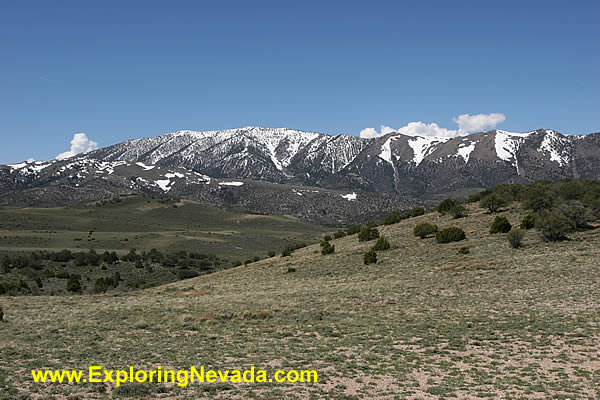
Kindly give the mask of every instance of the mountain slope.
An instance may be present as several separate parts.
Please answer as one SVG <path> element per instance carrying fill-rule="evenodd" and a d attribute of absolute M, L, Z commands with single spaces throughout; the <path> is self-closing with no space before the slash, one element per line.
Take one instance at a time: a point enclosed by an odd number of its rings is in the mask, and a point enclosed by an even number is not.
<path fill-rule="evenodd" d="M 4 319 L 0 344 L 6 369 L 27 370 L 34 368 L 88 368 L 91 354 L 97 354 L 97 363 L 111 369 L 146 368 L 185 369 L 191 366 L 224 369 L 266 369 L 271 376 L 277 370 L 317 370 L 318 382 L 243 384 L 231 382 L 193 383 L 183 389 L 173 384 L 123 384 L 119 389 L 108 383 L 100 388 L 116 397 L 245 399 L 250 398 L 299 398 L 432 399 L 519 398 L 598 398 L 598 344 L 600 340 L 600 285 L 589 284 L 600 280 L 600 233 L 598 229 L 573 234 L 570 241 L 548 244 L 529 230 L 522 249 L 509 249 L 504 235 L 490 235 L 488 231 L 494 216 L 470 206 L 468 217 L 456 220 L 433 213 L 379 228 L 392 245 L 390 250 L 377 252 L 378 264 L 364 265 L 362 256 L 375 242 L 359 242 L 356 234 L 332 241 L 336 252 L 323 257 L 318 244 L 294 252 L 290 257 L 278 257 L 157 288 L 117 296 L 105 295 L 3 297 Z M 97 385 L 40 385 L 7 372 L 5 382 L 7 393 L 37 392 L 42 398 L 68 389 L 71 397 L 98 398 Z M 467 241 L 440 245 L 432 238 L 416 239 L 411 230 L 419 222 L 432 222 L 441 227 L 459 226 L 467 232 Z M 501 213 L 517 226 L 523 215 L 514 208 Z M 469 246 L 470 254 L 456 254 L 461 246 Z M 32 353 L 39 364 L 32 365 Z"/>
<path fill-rule="evenodd" d="M 238 205 L 256 212 L 290 213 L 294 215 L 310 215 L 319 223 L 355 220 L 382 213 L 390 209 L 390 203 L 396 202 L 396 209 L 411 206 L 407 197 L 420 198 L 457 191 L 467 192 L 504 183 L 527 183 L 544 179 L 556 180 L 566 178 L 600 179 L 600 134 L 580 135 L 566 135 L 547 129 L 518 133 L 496 130 L 452 138 L 410 136 L 395 132 L 371 140 L 347 135 L 332 136 L 283 128 L 247 127 L 238 129 L 206 132 L 182 131 L 149 138 L 134 139 L 68 159 L 0 166 L 0 204 L 17 205 L 54 205 L 92 200 L 128 193 L 150 193 L 191 198 L 219 205 Z M 306 186 L 309 191 L 333 194 L 316 206 L 289 187 L 266 186 L 258 181 Z M 226 179 L 249 181 L 246 186 L 238 185 L 237 195 Z M 340 196 L 354 192 L 362 193 L 352 203 Z"/>

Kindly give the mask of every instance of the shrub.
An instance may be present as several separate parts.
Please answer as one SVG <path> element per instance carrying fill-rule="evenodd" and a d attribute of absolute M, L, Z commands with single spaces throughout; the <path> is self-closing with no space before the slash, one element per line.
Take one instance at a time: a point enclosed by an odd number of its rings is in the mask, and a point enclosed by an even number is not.
<path fill-rule="evenodd" d="M 332 239 L 331 235 L 327 234 L 325 235 L 324 236 L 323 240 L 328 242 L 332 240 Z"/>
<path fill-rule="evenodd" d="M 300 248 L 305 248 L 307 246 L 305 242 L 299 242 L 295 244 L 293 248 L 295 250 L 302 249 Z"/>
<path fill-rule="evenodd" d="M 322 242 L 321 251 L 322 255 L 325 255 L 334 253 L 335 249 L 335 246 L 330 244 L 329 242 L 325 242 L 325 244 L 324 246 Z"/>
<path fill-rule="evenodd" d="M 403 219 L 403 215 L 396 211 L 392 212 L 386 216 L 382 222 L 383 225 L 390 225 L 395 224 L 399 222 Z"/>
<path fill-rule="evenodd" d="M 293 251 L 293 250 L 289 245 L 282 250 L 281 257 L 287 257 L 291 255 Z"/>
<path fill-rule="evenodd" d="M 87 264 L 87 258 L 85 253 L 79 252 L 80 253 L 76 253 L 74 257 L 74 262 L 75 266 L 81 267 L 82 266 L 86 266 Z"/>
<path fill-rule="evenodd" d="M 525 231 L 520 229 L 516 229 L 507 233 L 507 239 L 511 248 L 519 248 L 522 246 L 522 242 L 525 236 Z"/>
<path fill-rule="evenodd" d="M 78 277 L 76 275 L 72 275 L 69 279 L 66 286 L 66 290 L 70 292 L 80 292 L 81 290 L 81 284 Z"/>
<path fill-rule="evenodd" d="M 296 268 L 294 267 L 289 266 L 287 271 L 288 273 L 292 273 L 296 272 Z"/>
<path fill-rule="evenodd" d="M 334 238 L 337 239 L 341 238 L 346 236 L 346 232 L 345 232 L 341 230 L 338 231 L 334 233 Z"/>
<path fill-rule="evenodd" d="M 2 321 L 4 316 L 3 308 L 1 306 L 0 308 L 0 321 Z"/>
<path fill-rule="evenodd" d="M 466 208 L 463 205 L 459 204 L 454 205 L 449 211 L 450 215 L 455 219 L 464 218 L 467 214 Z"/>
<path fill-rule="evenodd" d="M 561 213 L 571 220 L 574 225 L 576 230 L 585 230 L 590 228 L 589 222 L 593 220 L 592 214 L 590 210 L 586 209 L 582 203 L 576 200 L 572 200 L 560 205 L 558 209 Z"/>
<path fill-rule="evenodd" d="M 458 249 L 457 254 L 461 255 L 465 255 L 470 253 L 470 250 L 468 246 L 463 246 Z"/>
<path fill-rule="evenodd" d="M 360 242 L 368 241 L 376 239 L 380 237 L 379 231 L 374 227 L 369 226 L 371 225 L 367 225 L 367 226 L 362 228 L 358 235 L 359 241 Z"/>
<path fill-rule="evenodd" d="M 537 183 L 529 186 L 528 187 L 523 196 L 522 206 L 526 209 L 530 209 L 535 212 L 537 212 L 552 209 L 556 201 L 556 196 L 545 183 Z"/>
<path fill-rule="evenodd" d="M 551 212 L 536 218 L 536 225 L 540 231 L 543 239 L 547 241 L 558 241 L 567 239 L 567 234 L 573 232 L 575 229 L 575 225 L 572 220 L 556 209 Z"/>
<path fill-rule="evenodd" d="M 502 216 L 497 216 L 494 220 L 489 230 L 490 234 L 502 233 L 506 233 L 510 231 L 512 227 L 510 223 L 506 217 Z"/>
<path fill-rule="evenodd" d="M 416 207 L 412 209 L 410 213 L 410 217 L 415 217 L 420 216 L 425 214 L 425 209 L 422 207 Z"/>
<path fill-rule="evenodd" d="M 97 293 L 102 293 L 106 292 L 109 288 L 113 287 L 113 288 L 118 286 L 118 281 L 116 284 L 113 278 L 107 278 L 109 277 L 104 278 L 102 277 L 100 278 L 99 278 L 95 281 L 93 290 Z"/>
<path fill-rule="evenodd" d="M 494 213 L 500 210 L 500 208 L 507 206 L 510 202 L 508 197 L 505 193 L 493 192 L 481 198 L 480 203 L 480 207 L 488 209 L 490 213 Z"/>
<path fill-rule="evenodd" d="M 531 229 L 535 227 L 536 218 L 536 214 L 527 214 L 522 220 L 520 224 L 520 228 L 523 229 L 527 230 Z"/>
<path fill-rule="evenodd" d="M 362 227 L 361 225 L 353 225 L 349 227 L 346 232 L 347 232 L 347 235 L 351 235 L 359 233 L 361 231 Z"/>
<path fill-rule="evenodd" d="M 390 249 L 390 245 L 388 241 L 385 237 L 380 237 L 375 244 L 372 249 L 375 251 L 382 251 Z"/>
<path fill-rule="evenodd" d="M 276 254 L 276 252 L 272 250 L 268 251 L 268 257 L 271 258 L 275 256 Z"/>
<path fill-rule="evenodd" d="M 61 262 L 67 262 L 71 260 L 72 260 L 73 256 L 71 252 L 71 251 L 65 249 L 59 252 L 57 252 L 51 253 L 50 258 L 52 261 Z"/>
<path fill-rule="evenodd" d="M 363 258 L 364 260 L 364 264 L 366 265 L 377 262 L 377 256 L 376 252 L 372 249 L 371 249 L 365 253 Z"/>
<path fill-rule="evenodd" d="M 466 237 L 465 233 L 462 228 L 454 227 L 449 227 L 442 230 L 436 233 L 436 239 L 438 243 L 444 243 L 457 242 L 465 239 Z"/>
<path fill-rule="evenodd" d="M 456 206 L 458 204 L 455 200 L 451 199 L 445 199 L 440 203 L 436 209 L 440 214 L 444 215 L 450 211 L 452 207 Z"/>
<path fill-rule="evenodd" d="M 97 254 L 95 250 L 91 248 L 86 256 L 88 265 L 97 266 L 99 265 L 101 260 L 101 256 Z"/>
<path fill-rule="evenodd" d="M 414 235 L 420 237 L 420 238 L 424 238 L 428 236 L 433 235 L 438 232 L 438 228 L 436 224 L 426 223 L 421 223 L 415 226 L 415 227 L 413 231 Z"/>

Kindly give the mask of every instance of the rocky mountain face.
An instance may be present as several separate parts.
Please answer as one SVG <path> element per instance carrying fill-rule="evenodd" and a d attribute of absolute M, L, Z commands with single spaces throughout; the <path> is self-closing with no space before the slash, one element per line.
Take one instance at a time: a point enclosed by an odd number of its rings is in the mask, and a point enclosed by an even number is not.
<path fill-rule="evenodd" d="M 460 190 L 479 189 L 502 183 L 526 183 L 543 179 L 555 180 L 565 178 L 600 179 L 600 134 L 568 135 L 545 129 L 524 133 L 515 133 L 497 130 L 452 138 L 410 136 L 396 132 L 374 139 L 367 139 L 346 135 L 333 136 L 282 128 L 278 129 L 247 127 L 239 129 L 206 132 L 182 131 L 154 137 L 131 140 L 68 159 L 0 166 L 0 204 L 53 206 L 141 192 L 159 195 L 191 198 L 219 205 L 242 207 L 251 211 L 278 214 L 290 214 L 324 223 L 347 222 L 413 206 L 423 197 Z"/>

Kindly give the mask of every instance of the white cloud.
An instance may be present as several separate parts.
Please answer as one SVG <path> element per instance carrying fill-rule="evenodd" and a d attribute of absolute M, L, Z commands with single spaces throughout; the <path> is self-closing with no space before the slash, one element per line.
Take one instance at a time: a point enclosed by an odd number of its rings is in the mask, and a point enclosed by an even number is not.
<path fill-rule="evenodd" d="M 405 126 L 398 129 L 398 133 L 399 132 L 413 136 L 429 136 L 448 137 L 452 137 L 460 135 L 458 131 L 454 130 L 450 130 L 442 127 L 435 123 L 431 123 L 427 124 L 420 121 L 416 122 L 410 122 Z"/>
<path fill-rule="evenodd" d="M 94 150 L 98 148 L 98 144 L 95 142 L 90 140 L 85 133 L 76 133 L 71 141 L 71 145 L 70 150 L 59 154 L 56 157 L 56 159 L 64 159 L 72 157 L 78 154 Z"/>
<path fill-rule="evenodd" d="M 421 121 L 411 122 L 402 127 L 395 129 L 382 125 L 381 124 L 379 133 L 375 128 L 369 128 L 363 129 L 360 133 L 360 137 L 365 138 L 376 138 L 395 131 L 412 136 L 426 136 L 449 137 L 463 136 L 475 132 L 481 131 L 485 129 L 492 129 L 498 124 L 506 120 L 505 115 L 500 113 L 492 113 L 490 114 L 475 114 L 477 115 L 462 114 L 457 117 L 453 118 L 453 121 L 458 124 L 458 129 L 454 130 L 441 127 L 435 123 L 425 123 Z"/>
<path fill-rule="evenodd" d="M 462 114 L 457 117 L 453 118 L 453 121 L 459 125 L 459 130 L 469 132 L 473 132 L 482 131 L 488 129 L 493 129 L 497 125 L 505 121 L 507 117 L 501 113 L 492 113 L 490 114 L 475 114 L 477 115 Z"/>

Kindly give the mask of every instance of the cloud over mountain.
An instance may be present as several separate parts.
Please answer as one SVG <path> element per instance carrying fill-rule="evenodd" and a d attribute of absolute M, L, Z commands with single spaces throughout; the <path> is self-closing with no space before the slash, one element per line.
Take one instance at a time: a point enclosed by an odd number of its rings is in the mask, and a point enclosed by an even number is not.
<path fill-rule="evenodd" d="M 56 159 L 65 159 L 76 155 L 82 153 L 88 152 L 94 150 L 98 148 L 98 144 L 95 142 L 90 140 L 85 133 L 75 133 L 71 142 L 71 146 L 69 150 L 59 154 L 56 157 Z"/>
<path fill-rule="evenodd" d="M 454 130 L 441 127 L 435 123 L 425 123 L 421 121 L 411 122 L 404 126 L 397 129 L 382 125 L 381 124 L 379 133 L 375 128 L 365 128 L 360 133 L 360 137 L 365 138 L 373 138 L 381 136 L 394 131 L 413 136 L 422 136 L 451 137 L 462 136 L 487 129 L 492 129 L 500 123 L 506 120 L 505 114 L 500 113 L 492 113 L 488 114 L 477 114 L 473 115 L 467 114 L 462 114 L 452 119 L 458 125 L 458 129 Z"/>

